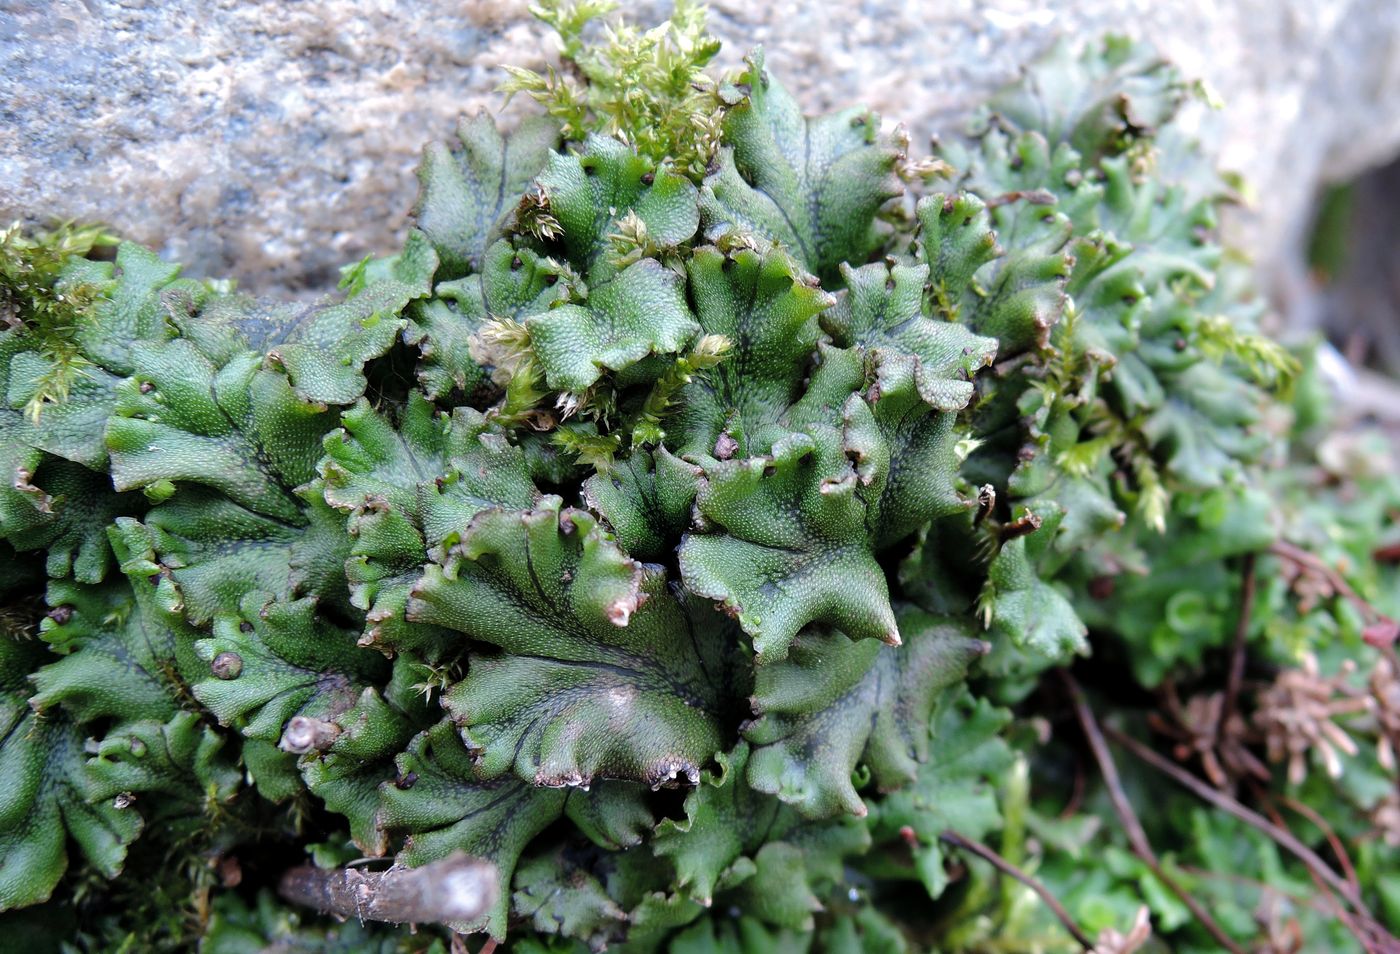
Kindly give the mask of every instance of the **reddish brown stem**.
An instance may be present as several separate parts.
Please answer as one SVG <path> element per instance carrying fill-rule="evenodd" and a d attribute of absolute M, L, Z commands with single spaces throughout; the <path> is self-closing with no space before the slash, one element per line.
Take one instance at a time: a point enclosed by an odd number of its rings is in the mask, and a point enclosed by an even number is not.
<path fill-rule="evenodd" d="M 1348 882 L 1359 895 L 1361 890 L 1357 874 L 1344 844 L 1331 826 L 1322 816 L 1309 806 L 1286 795 L 1282 795 L 1279 800 L 1291 810 L 1301 815 L 1318 828 L 1328 842 L 1342 869 L 1343 874 Z"/>
<path fill-rule="evenodd" d="M 1267 835 L 1284 848 L 1295 855 L 1360 912 L 1369 917 L 1369 912 L 1362 900 L 1349 883 L 1340 876 L 1315 853 L 1289 832 L 1187 772 L 1168 759 L 1124 733 L 1110 728 L 1105 730 L 1108 736 L 1128 750 L 1136 757 L 1165 774 L 1207 802 Z"/>
<path fill-rule="evenodd" d="M 1092 951 L 1095 946 L 1094 941 L 1087 936 L 1060 902 L 1044 885 L 984 844 L 962 836 L 950 830 L 946 830 L 939 836 L 941 841 L 977 856 L 990 863 L 1000 871 L 1025 885 L 1037 894 L 1076 941 L 1087 951 Z"/>
<path fill-rule="evenodd" d="M 1324 896 L 1305 896 L 1301 894 L 1282 890 L 1278 886 L 1261 880 L 1230 872 L 1222 872 L 1179 863 L 1176 867 L 1185 874 L 1204 880 L 1213 880 L 1248 888 L 1261 893 L 1271 891 L 1287 899 L 1296 906 L 1308 908 L 1320 914 L 1336 916 L 1338 905 L 1342 903 L 1330 891 Z"/>
<path fill-rule="evenodd" d="M 1085 792 L 1086 784 L 1086 774 L 1081 760 L 1076 754 L 1074 778 L 1070 798 L 1058 816 L 1060 820 L 1066 820 L 1077 814 L 1081 806 Z"/>
<path fill-rule="evenodd" d="M 1341 904 L 1316 871 L 1309 867 L 1309 875 L 1320 892 L 1337 906 L 1336 915 L 1346 928 L 1358 940 L 1366 954 L 1376 954 L 1376 949 L 1363 924 L 1359 924 L 1357 919 Z M 1282 830 L 1288 830 L 1284 820 L 1266 793 L 1260 792 L 1261 801 L 1272 822 Z"/>
<path fill-rule="evenodd" d="M 1221 947 L 1233 954 L 1245 954 L 1245 950 L 1232 939 L 1196 899 L 1164 871 L 1136 814 L 1123 789 L 1120 777 L 1099 725 L 1079 684 L 1067 670 L 1060 670 L 1081 726 L 1099 767 L 1116 814 L 1124 828 L 1134 853 L 1172 893 L 1182 901 Z"/>
<path fill-rule="evenodd" d="M 1235 712 L 1245 669 L 1246 646 L 1256 591 L 1256 554 L 1248 553 L 1243 556 L 1240 611 L 1235 633 L 1224 698 L 1216 728 L 1216 739 L 1225 739 L 1228 722 Z"/>
<path fill-rule="evenodd" d="M 1340 572 L 1320 557 L 1296 545 L 1283 540 L 1278 540 L 1271 545 L 1271 552 L 1282 558 L 1310 568 L 1324 576 L 1335 591 L 1354 605 L 1369 623 L 1387 619 L 1379 611 L 1353 589 Z"/>

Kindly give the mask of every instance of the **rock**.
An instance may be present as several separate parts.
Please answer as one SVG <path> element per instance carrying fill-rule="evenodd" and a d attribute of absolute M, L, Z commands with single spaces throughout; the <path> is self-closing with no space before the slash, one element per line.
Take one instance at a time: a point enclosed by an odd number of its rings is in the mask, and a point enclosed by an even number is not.
<path fill-rule="evenodd" d="M 0 0 L 0 218 L 99 220 L 190 265 L 191 274 L 234 276 L 244 288 L 298 292 L 330 288 L 339 265 L 397 245 L 416 187 L 411 171 L 424 141 L 449 135 L 460 112 L 497 106 L 501 63 L 539 65 L 552 45 L 520 0 L 285 0 L 174 0 Z M 908 124 L 917 146 L 933 135 L 956 135 L 967 112 L 1061 34 L 1090 41 L 1112 30 L 1152 40 L 1190 75 L 1206 79 L 1228 104 L 1214 122 L 1221 164 L 1246 174 L 1259 199 L 1232 222 L 1233 236 L 1271 272 L 1292 268 L 1319 184 L 1352 176 L 1400 149 L 1400 5 L 1391 0 L 948 0 L 936 3 L 713 0 L 712 27 L 726 45 L 721 61 L 732 66 L 753 43 L 765 43 L 770 65 L 813 112 L 860 101 Z M 670 4 L 644 0 L 627 6 L 637 20 L 655 22 Z"/>
<path fill-rule="evenodd" d="M 1332 241 L 1339 243 L 1339 268 L 1332 274 L 1323 266 L 1316 277 L 1317 295 L 1312 299 L 1300 303 L 1317 307 L 1312 324 L 1318 325 L 1343 347 L 1343 352 L 1354 365 L 1376 367 L 1400 381 L 1400 222 L 1395 211 L 1400 208 L 1400 161 L 1366 174 L 1357 179 L 1345 197 L 1343 234 L 1333 234 Z M 1400 421 L 1400 400 L 1394 400 L 1388 419 Z"/>

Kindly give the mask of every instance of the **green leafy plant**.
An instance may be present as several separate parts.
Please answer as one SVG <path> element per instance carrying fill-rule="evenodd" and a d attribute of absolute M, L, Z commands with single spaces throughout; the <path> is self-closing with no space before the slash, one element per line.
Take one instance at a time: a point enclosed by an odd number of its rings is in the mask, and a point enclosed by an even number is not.
<path fill-rule="evenodd" d="M 1216 211 L 1231 195 L 1171 122 L 1193 91 L 1151 52 L 1122 40 L 1054 50 L 926 162 L 863 108 L 808 119 L 756 52 L 727 80 L 702 73 L 718 48 L 690 3 L 655 30 L 597 21 L 608 5 L 574 1 L 534 11 L 561 35 L 561 71 L 511 71 L 506 87 L 546 106 L 507 134 L 481 115 L 424 152 L 413 229 L 399 253 L 349 266 L 336 299 L 281 305 L 193 279 L 131 243 L 104 261 L 100 231 L 5 232 L 0 256 L 0 555 L 7 624 L 0 633 L 0 906 L 13 929 L 75 949 L 460 951 L 468 934 L 527 951 L 981 951 L 1288 950 L 1293 936 L 1328 949 L 1378 950 L 1400 909 L 1400 812 L 1393 799 L 1400 723 L 1392 551 L 1400 487 L 1363 434 L 1328 434 L 1316 364 L 1265 337 L 1244 263 L 1215 242 Z M 483 876 L 395 896 L 405 876 L 467 855 Z M 424 930 L 357 923 L 367 913 Z M 310 900 L 346 925 L 289 905 Z M 1183 786 L 1163 796 L 1157 771 Z"/>
<path fill-rule="evenodd" d="M 715 81 L 703 71 L 720 49 L 720 43 L 705 32 L 706 8 L 693 0 L 676 2 L 669 21 L 648 31 L 628 23 L 602 24 L 595 22 L 618 7 L 615 0 L 566 0 L 533 5 L 530 11 L 557 32 L 560 43 L 561 68 L 549 68 L 542 74 L 521 67 L 507 66 L 508 78 L 500 87 L 508 96 L 522 92 L 541 104 L 558 123 L 563 138 L 578 141 L 592 132 L 615 137 L 634 147 L 637 153 L 656 161 L 670 160 L 680 172 L 699 182 L 723 138 L 722 118 L 726 101 L 721 99 Z M 590 42 L 587 32 L 592 25 L 604 32 L 600 42 Z"/>

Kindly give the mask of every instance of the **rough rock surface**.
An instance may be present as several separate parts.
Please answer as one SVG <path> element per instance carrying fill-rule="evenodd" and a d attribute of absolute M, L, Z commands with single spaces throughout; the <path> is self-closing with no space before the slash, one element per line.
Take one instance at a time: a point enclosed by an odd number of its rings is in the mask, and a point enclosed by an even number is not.
<path fill-rule="evenodd" d="M 416 186 L 411 171 L 423 140 L 448 136 L 459 112 L 497 106 L 500 63 L 539 64 L 553 47 L 517 0 L 0 0 L 0 217 L 99 219 L 205 274 L 231 276 L 253 289 L 326 289 L 338 265 L 395 245 Z M 837 4 L 826 0 L 713 0 L 712 22 L 730 64 L 756 41 L 768 47 L 769 63 L 814 111 L 861 100 L 909 125 L 917 146 L 931 134 L 956 135 L 962 115 L 1060 35 L 1090 39 L 1112 30 L 1151 39 L 1191 75 L 1207 79 L 1228 104 L 1216 123 L 1221 162 L 1248 175 L 1259 199 L 1235 222 L 1236 236 L 1265 265 L 1291 260 L 1318 183 L 1350 176 L 1400 149 L 1400 5 L 1393 0 L 875 0 Z M 654 21 L 670 4 L 647 0 L 626 5 L 638 20 Z"/>

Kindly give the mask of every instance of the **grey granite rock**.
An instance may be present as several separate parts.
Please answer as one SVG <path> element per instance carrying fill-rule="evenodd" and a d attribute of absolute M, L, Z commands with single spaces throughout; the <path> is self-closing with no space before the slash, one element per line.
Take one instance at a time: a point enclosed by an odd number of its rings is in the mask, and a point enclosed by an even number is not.
<path fill-rule="evenodd" d="M 459 113 L 500 103 L 494 91 L 501 63 L 539 64 L 552 46 L 518 0 L 0 0 L 0 217 L 99 219 L 205 274 L 235 276 L 245 288 L 295 290 L 328 288 L 338 265 L 396 245 L 417 185 L 411 173 L 422 141 L 449 134 Z M 1060 35 L 1091 39 L 1111 30 L 1147 38 L 1222 94 L 1228 109 L 1213 120 L 1221 161 L 1253 181 L 1258 201 L 1234 221 L 1235 235 L 1265 266 L 1290 259 L 1319 183 L 1352 175 L 1400 148 L 1400 4 L 1392 0 L 847 0 L 713 0 L 713 25 L 731 65 L 756 41 L 767 45 L 770 65 L 813 111 L 861 100 L 909 125 L 917 146 L 931 134 L 956 135 L 962 115 Z M 638 20 L 655 20 L 669 4 L 648 0 L 626 5 Z"/>

